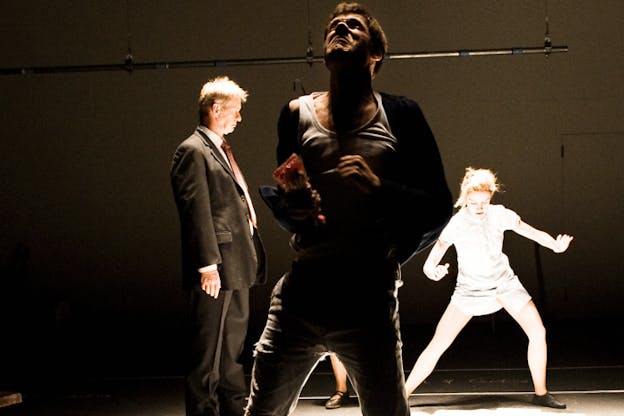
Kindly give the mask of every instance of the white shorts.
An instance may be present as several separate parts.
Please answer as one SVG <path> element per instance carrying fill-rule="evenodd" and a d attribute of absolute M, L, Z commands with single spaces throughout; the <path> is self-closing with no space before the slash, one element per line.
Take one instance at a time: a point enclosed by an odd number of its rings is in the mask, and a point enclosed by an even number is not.
<path fill-rule="evenodd" d="M 504 306 L 497 300 L 500 299 L 513 310 L 518 312 L 532 299 L 516 275 L 511 278 L 506 280 L 493 290 L 473 291 L 462 290 L 461 288 L 456 288 L 451 298 L 450 302 L 456 306 L 463 312 L 469 315 L 476 316 L 491 314 L 499 310 Z"/>

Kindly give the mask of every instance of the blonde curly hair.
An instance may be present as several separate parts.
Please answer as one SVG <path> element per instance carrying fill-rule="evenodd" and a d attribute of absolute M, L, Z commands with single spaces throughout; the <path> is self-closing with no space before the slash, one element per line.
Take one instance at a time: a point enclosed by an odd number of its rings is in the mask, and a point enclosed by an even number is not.
<path fill-rule="evenodd" d="M 454 205 L 457 208 L 465 206 L 468 193 L 472 191 L 480 191 L 489 192 L 493 196 L 496 192 L 500 191 L 501 186 L 498 182 L 497 176 L 490 169 L 480 168 L 476 169 L 468 166 L 460 186 L 460 195 Z"/>

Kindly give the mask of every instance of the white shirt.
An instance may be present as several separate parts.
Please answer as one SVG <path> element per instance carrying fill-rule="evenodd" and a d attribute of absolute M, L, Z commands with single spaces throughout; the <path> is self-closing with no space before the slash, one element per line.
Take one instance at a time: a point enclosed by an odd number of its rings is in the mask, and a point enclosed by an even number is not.
<path fill-rule="evenodd" d="M 501 205 L 490 205 L 486 217 L 483 221 L 478 221 L 471 218 L 464 207 L 453 216 L 438 238 L 445 243 L 455 245 L 456 249 L 458 266 L 457 289 L 468 291 L 493 290 L 500 281 L 514 275 L 507 257 L 502 251 L 503 243 L 503 235 L 506 230 L 514 229 L 520 220 L 519 216 L 513 211 Z"/>

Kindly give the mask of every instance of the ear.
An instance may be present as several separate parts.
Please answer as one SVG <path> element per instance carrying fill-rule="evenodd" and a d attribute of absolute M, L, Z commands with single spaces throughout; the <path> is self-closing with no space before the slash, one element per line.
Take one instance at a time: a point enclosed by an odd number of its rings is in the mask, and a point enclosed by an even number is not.
<path fill-rule="evenodd" d="M 373 48 L 369 48 L 369 57 L 371 61 L 372 62 L 376 63 L 382 60 L 383 58 L 383 53 L 379 51 L 376 52 L 371 49 L 375 49 Z"/>
<path fill-rule="evenodd" d="M 368 65 L 370 72 L 371 75 L 374 79 L 375 75 L 375 68 L 377 64 L 382 58 L 383 57 L 379 54 L 374 54 L 376 55 L 370 55 L 369 58 Z"/>
<path fill-rule="evenodd" d="M 221 111 L 221 105 L 217 103 L 213 103 L 210 109 L 210 112 L 214 115 L 218 115 Z"/>

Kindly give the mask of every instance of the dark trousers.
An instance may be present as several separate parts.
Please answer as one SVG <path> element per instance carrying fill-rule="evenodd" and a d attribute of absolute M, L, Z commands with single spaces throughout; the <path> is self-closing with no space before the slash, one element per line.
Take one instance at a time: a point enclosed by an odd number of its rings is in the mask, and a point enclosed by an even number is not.
<path fill-rule="evenodd" d="M 371 269 L 358 271 L 350 270 L 352 277 L 362 285 L 371 282 L 373 287 L 360 286 L 351 288 L 351 293 L 343 292 L 337 279 L 341 272 L 335 269 L 329 274 L 309 266 L 304 273 L 287 274 L 278 282 L 272 294 L 268 318 L 264 331 L 256 347 L 249 402 L 246 412 L 246 416 L 287 416 L 294 410 L 301 390 L 317 363 L 330 351 L 335 353 L 344 364 L 357 394 L 363 416 L 408 416 L 410 412 L 404 388 L 404 375 L 402 362 L 397 293 L 394 279 L 388 275 L 388 270 Z M 324 286 L 334 281 L 334 286 Z M 374 275 L 377 281 L 370 280 Z"/>
<path fill-rule="evenodd" d="M 239 360 L 247 333 L 249 313 L 249 289 L 235 290 L 221 290 L 216 300 L 196 286 L 191 290 L 190 297 L 191 331 L 189 368 L 186 379 L 186 416 L 238 416 L 242 415 L 247 395 L 247 387 L 245 381 L 243 367 Z"/>

